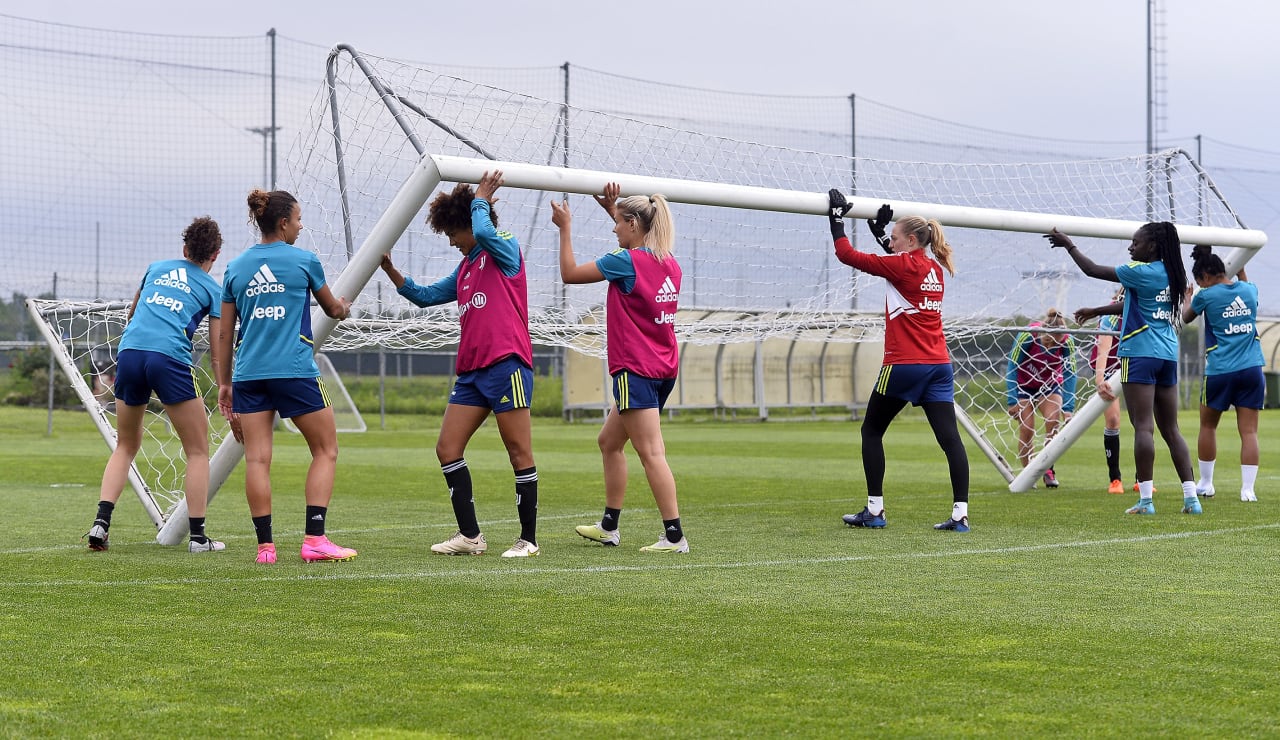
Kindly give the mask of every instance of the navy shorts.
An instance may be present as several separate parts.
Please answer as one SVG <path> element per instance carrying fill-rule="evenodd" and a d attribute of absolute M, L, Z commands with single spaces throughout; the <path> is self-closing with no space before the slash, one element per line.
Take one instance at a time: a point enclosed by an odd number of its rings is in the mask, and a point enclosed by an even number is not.
<path fill-rule="evenodd" d="M 120 352 L 117 357 L 114 393 L 117 400 L 128 406 L 142 406 L 148 403 L 153 391 L 163 404 L 170 405 L 181 403 L 199 397 L 194 368 L 188 363 L 184 363 L 163 353 L 145 350 L 127 349 Z"/>
<path fill-rule="evenodd" d="M 458 375 L 450 394 L 449 403 L 454 404 L 490 408 L 495 414 L 522 408 L 530 408 L 533 389 L 533 370 L 517 358 L 510 356 L 492 365 Z"/>
<path fill-rule="evenodd" d="M 1219 411 L 1226 411 L 1233 405 L 1238 408 L 1263 409 L 1265 395 L 1265 380 L 1262 367 L 1258 366 L 1230 373 L 1205 376 L 1202 391 L 1201 404 Z"/>
<path fill-rule="evenodd" d="M 275 411 L 283 418 L 289 419 L 319 411 L 331 405 L 322 380 L 318 378 L 272 378 L 233 382 L 233 412 L 242 414 Z"/>
<path fill-rule="evenodd" d="M 951 363 L 942 364 L 907 364 L 882 366 L 874 391 L 885 396 L 909 402 L 916 406 L 931 402 L 954 403 L 954 377 Z"/>
<path fill-rule="evenodd" d="M 622 370 L 613 375 L 613 397 L 619 411 L 654 408 L 662 410 L 675 385 L 675 379 L 654 379 L 638 375 L 627 370 Z"/>
<path fill-rule="evenodd" d="M 1177 361 L 1142 357 L 1122 357 L 1121 362 L 1121 382 L 1164 387 L 1177 385 Z"/>

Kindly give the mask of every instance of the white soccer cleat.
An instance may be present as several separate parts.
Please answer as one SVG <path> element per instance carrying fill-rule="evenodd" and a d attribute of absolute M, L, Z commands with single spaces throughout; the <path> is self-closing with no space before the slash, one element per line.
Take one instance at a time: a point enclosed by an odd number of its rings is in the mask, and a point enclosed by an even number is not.
<path fill-rule="evenodd" d="M 487 543 L 483 533 L 478 534 L 476 538 L 467 538 L 459 531 L 449 539 L 443 542 L 432 545 L 430 549 L 436 553 L 450 555 L 483 555 L 487 549 Z"/>
<path fill-rule="evenodd" d="M 1256 502 L 1257 498 L 1255 492 L 1251 490 L 1242 490 L 1240 496 L 1241 502 Z"/>
<path fill-rule="evenodd" d="M 673 543 L 668 540 L 664 533 L 657 542 L 653 544 L 639 548 L 640 552 L 666 554 L 685 553 L 689 553 L 689 545 L 686 538 L 682 537 L 679 541 Z"/>
<path fill-rule="evenodd" d="M 218 552 L 226 550 L 226 546 L 223 542 L 214 540 L 208 537 L 205 542 L 201 543 L 194 541 L 189 541 L 189 553 L 210 552 Z"/>
<path fill-rule="evenodd" d="M 502 558 L 524 558 L 537 556 L 540 552 L 540 548 L 535 544 L 527 541 L 521 538 L 516 540 L 512 547 L 511 547 L 502 554 Z"/>
<path fill-rule="evenodd" d="M 1197 485 L 1196 492 L 1197 497 L 1202 498 L 1212 498 L 1216 495 L 1216 490 L 1213 484 L 1209 484 L 1206 486 Z"/>

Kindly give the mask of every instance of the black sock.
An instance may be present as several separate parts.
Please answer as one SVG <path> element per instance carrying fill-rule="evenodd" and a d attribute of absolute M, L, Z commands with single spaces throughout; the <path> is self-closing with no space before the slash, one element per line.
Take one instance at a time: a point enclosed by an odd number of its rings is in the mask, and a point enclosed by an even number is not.
<path fill-rule="evenodd" d="M 619 525 L 621 509 L 617 509 L 606 507 L 600 523 L 601 529 L 605 531 L 616 531 Z"/>
<path fill-rule="evenodd" d="M 309 536 L 323 536 L 325 533 L 325 519 L 327 512 L 327 507 L 307 505 L 305 511 L 305 534 Z"/>
<path fill-rule="evenodd" d="M 271 514 L 251 518 L 257 537 L 258 545 L 273 543 L 272 526 L 272 518 Z"/>
<path fill-rule="evenodd" d="M 514 471 L 515 478 L 516 503 L 521 529 L 521 539 L 536 545 L 536 528 L 538 497 L 538 481 L 536 465 L 526 469 Z"/>
<path fill-rule="evenodd" d="M 473 539 L 481 533 L 475 512 L 471 477 L 465 459 L 461 458 L 441 465 L 450 494 L 450 498 L 459 530 L 465 537 Z"/>
<path fill-rule="evenodd" d="M 100 524 L 105 528 L 109 529 L 112 515 L 115 503 L 109 501 L 99 500 L 95 523 Z"/>
<path fill-rule="evenodd" d="M 665 534 L 669 542 L 675 543 L 683 539 L 683 534 L 679 517 L 671 520 L 663 520 Z"/>
<path fill-rule="evenodd" d="M 1119 430 L 1104 430 L 1104 446 L 1110 478 L 1112 480 L 1123 480 L 1119 465 L 1120 449 L 1120 437 Z"/>
<path fill-rule="evenodd" d="M 205 527 L 206 517 L 189 517 L 190 537 L 191 541 L 203 544 L 208 541 L 205 533 Z"/>

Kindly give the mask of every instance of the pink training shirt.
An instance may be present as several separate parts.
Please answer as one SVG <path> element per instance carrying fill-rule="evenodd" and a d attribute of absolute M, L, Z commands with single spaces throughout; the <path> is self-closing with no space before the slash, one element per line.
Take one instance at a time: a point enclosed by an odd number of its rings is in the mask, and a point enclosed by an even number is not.
<path fill-rule="evenodd" d="M 644 377 L 656 379 L 675 379 L 679 368 L 678 346 L 675 335 L 675 321 L 682 275 L 681 269 L 675 258 L 669 255 L 660 262 L 648 249 L 634 249 L 629 252 L 637 275 L 631 293 L 624 293 L 616 282 L 609 282 L 606 317 L 609 372 L 614 374 L 622 370 L 627 370 Z"/>
<path fill-rule="evenodd" d="M 492 256 L 486 252 L 472 263 L 464 256 L 457 273 L 457 301 L 460 325 L 460 338 L 456 368 L 459 374 L 489 366 L 511 355 L 515 355 L 532 368 L 532 351 L 528 325 L 528 304 L 526 270 L 522 259 L 517 275 L 507 277 Z"/>

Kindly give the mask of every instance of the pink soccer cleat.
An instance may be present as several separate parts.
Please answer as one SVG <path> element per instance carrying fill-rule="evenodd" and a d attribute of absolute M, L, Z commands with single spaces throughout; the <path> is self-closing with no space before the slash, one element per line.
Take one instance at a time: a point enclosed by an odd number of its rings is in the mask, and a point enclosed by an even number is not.
<path fill-rule="evenodd" d="M 274 543 L 264 543 L 258 545 L 258 549 L 257 553 L 256 562 L 260 564 L 274 564 L 278 560 Z"/>
<path fill-rule="evenodd" d="M 357 555 L 357 551 L 350 548 L 341 547 L 332 542 L 324 535 L 318 536 L 305 536 L 301 551 L 301 557 L 303 561 L 308 563 L 319 562 L 332 562 L 353 560 Z"/>

